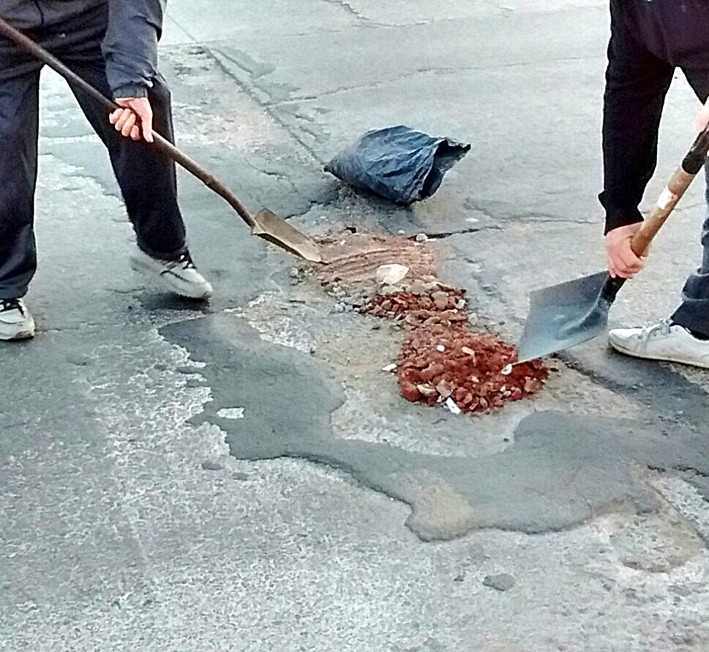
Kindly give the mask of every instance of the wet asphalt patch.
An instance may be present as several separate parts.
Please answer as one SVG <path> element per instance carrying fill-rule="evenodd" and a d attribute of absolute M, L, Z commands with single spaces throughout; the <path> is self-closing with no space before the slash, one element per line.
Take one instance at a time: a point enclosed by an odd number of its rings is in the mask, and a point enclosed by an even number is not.
<path fill-rule="evenodd" d="M 653 408 L 643 420 L 596 419 L 557 412 L 537 412 L 523 420 L 516 431 L 514 444 L 502 452 L 484 457 L 432 455 L 405 451 L 392 445 L 341 439 L 333 435 L 330 416 L 343 404 L 344 396 L 340 382 L 326 365 L 306 353 L 263 341 L 244 319 L 225 313 L 172 324 L 159 329 L 165 339 L 188 350 L 193 361 L 206 363 L 200 371 L 214 396 L 192 422 L 213 424 L 224 430 L 231 454 L 238 459 L 255 461 L 285 457 L 306 460 L 348 473 L 361 484 L 410 505 L 413 511 L 406 524 L 423 540 L 449 540 L 483 527 L 534 533 L 541 533 L 571 528 L 595 516 L 615 510 L 645 513 L 660 508 L 655 492 L 644 481 L 644 470 L 653 469 L 697 469 L 694 479 L 709 471 L 709 439 L 694 428 L 676 427 L 669 435 Z M 634 400 L 670 402 L 679 397 L 697 419 L 708 397 L 670 371 L 638 369 L 624 376 L 626 388 L 628 379 L 643 377 L 643 386 L 632 390 Z M 224 417 L 239 409 L 240 419 Z"/>

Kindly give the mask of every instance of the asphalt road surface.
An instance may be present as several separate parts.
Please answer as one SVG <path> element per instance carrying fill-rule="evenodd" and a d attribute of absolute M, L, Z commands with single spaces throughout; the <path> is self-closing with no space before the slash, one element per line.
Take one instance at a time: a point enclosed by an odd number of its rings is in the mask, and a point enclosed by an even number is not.
<path fill-rule="evenodd" d="M 57 75 L 43 77 L 41 155 L 36 211 L 40 269 L 27 298 L 40 327 L 35 341 L 0 347 L 0 650 L 10 652 L 370 652 L 705 652 L 709 647 L 709 508 L 708 373 L 621 358 L 599 339 L 562 354 L 539 397 L 475 419 L 407 403 L 382 367 L 396 360 L 401 331 L 360 315 L 299 268 L 298 261 L 256 239 L 222 200 L 181 172 L 181 198 L 195 261 L 215 285 L 216 298 L 202 307 L 167 296 L 128 269 L 134 239 L 104 152 Z M 253 210 L 265 205 L 316 236 L 354 227 L 363 232 L 431 236 L 440 250 L 442 280 L 467 290 L 476 325 L 516 342 L 524 325 L 529 291 L 602 269 L 600 124 L 608 19 L 602 0 L 388 0 L 274 0 L 270 2 L 170 0 L 160 64 L 173 90 L 178 144 L 225 180 Z M 452 170 L 434 198 L 406 210 L 346 188 L 321 169 L 334 154 L 369 129 L 398 123 L 471 143 L 471 153 Z M 611 313 L 613 326 L 663 318 L 676 306 L 684 278 L 700 260 L 698 237 L 705 210 L 699 182 L 679 206 L 654 247 L 646 272 L 625 287 Z M 647 195 L 652 201 L 691 143 L 697 102 L 679 75 L 663 121 L 658 173 Z"/>

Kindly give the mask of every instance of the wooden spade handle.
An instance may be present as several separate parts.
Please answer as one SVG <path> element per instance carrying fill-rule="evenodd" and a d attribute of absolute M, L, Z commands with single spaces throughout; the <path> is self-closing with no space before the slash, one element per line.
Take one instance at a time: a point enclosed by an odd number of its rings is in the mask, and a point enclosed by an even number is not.
<path fill-rule="evenodd" d="M 709 125 L 697 138 L 680 166 L 676 171 L 661 194 L 655 206 L 631 241 L 631 247 L 634 253 L 638 256 L 645 254 L 655 236 L 671 214 L 693 180 L 703 167 L 709 151 Z"/>
<path fill-rule="evenodd" d="M 105 108 L 109 112 L 120 107 L 76 74 L 50 53 L 0 17 L 0 35 L 5 37 L 30 54 L 50 67 L 72 84 L 79 88 Z M 256 223 L 249 211 L 236 195 L 231 191 L 218 179 L 159 134 L 153 131 L 155 141 L 154 146 L 168 157 L 180 165 L 229 203 L 246 223 L 253 229 Z"/>

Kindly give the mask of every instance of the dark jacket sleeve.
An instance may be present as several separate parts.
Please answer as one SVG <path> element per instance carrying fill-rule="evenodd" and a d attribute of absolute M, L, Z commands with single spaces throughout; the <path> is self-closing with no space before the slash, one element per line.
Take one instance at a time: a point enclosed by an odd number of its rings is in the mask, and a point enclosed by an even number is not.
<path fill-rule="evenodd" d="M 157 74 L 158 43 L 161 33 L 166 0 L 109 0 L 109 16 L 107 32 L 103 44 L 103 50 L 106 61 L 106 69 L 108 81 L 115 97 L 131 97 L 146 96 Z"/>
<path fill-rule="evenodd" d="M 659 126 L 665 96 L 671 82 L 673 70 L 670 65 L 654 56 L 628 27 L 628 18 L 623 14 L 632 3 L 615 0 L 611 4 L 611 40 L 609 45 L 604 104 L 603 137 L 604 189 L 599 198 L 606 212 L 606 232 L 621 226 L 643 221 L 638 206 L 656 166 Z"/>

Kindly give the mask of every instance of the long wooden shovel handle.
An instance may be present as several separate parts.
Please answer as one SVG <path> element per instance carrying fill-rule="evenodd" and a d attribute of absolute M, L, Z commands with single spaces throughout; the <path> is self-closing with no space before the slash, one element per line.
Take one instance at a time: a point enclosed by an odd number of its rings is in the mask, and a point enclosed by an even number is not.
<path fill-rule="evenodd" d="M 696 176 L 701 170 L 706 160 L 709 149 L 709 127 L 707 127 L 696 139 L 690 150 L 685 157 L 681 166 L 677 169 L 660 196 L 655 206 L 631 241 L 631 247 L 637 256 L 641 256 L 646 253 L 652 241 L 666 221 Z"/>
<path fill-rule="evenodd" d="M 79 88 L 103 106 L 110 112 L 120 107 L 76 74 L 50 53 L 0 17 L 0 35 L 4 36 L 24 50 L 50 67 L 72 84 Z M 155 140 L 154 146 L 201 181 L 209 188 L 226 200 L 236 211 L 249 226 L 253 228 L 256 224 L 254 219 L 246 208 L 234 193 L 229 190 L 222 182 L 203 168 L 162 136 L 153 131 Z"/>

